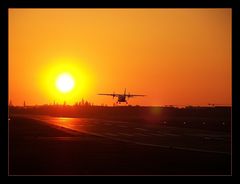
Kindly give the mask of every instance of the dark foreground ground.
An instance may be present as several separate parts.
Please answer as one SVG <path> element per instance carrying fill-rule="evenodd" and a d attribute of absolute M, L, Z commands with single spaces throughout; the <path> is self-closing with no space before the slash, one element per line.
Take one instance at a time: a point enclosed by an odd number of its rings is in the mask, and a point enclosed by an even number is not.
<path fill-rule="evenodd" d="M 30 116 L 11 116 L 9 123 L 9 174 L 12 175 L 231 175 L 231 159 L 229 137 L 223 140 L 221 136 L 214 139 L 201 133 L 196 137 L 196 131 L 184 131 L 177 129 L 171 129 L 171 133 L 166 127 L 146 127 L 134 124 L 119 124 L 107 121 L 99 125 L 100 120 L 93 121 L 91 128 L 85 126 L 90 120 L 86 119 L 79 127 L 75 128 L 77 123 L 69 123 L 73 126 L 59 126 L 59 122 L 63 124 L 65 120 L 51 123 L 46 122 L 46 118 L 41 121 L 35 119 Z M 158 130 L 159 135 L 152 131 Z M 160 134 L 162 130 L 166 134 Z M 207 149 L 209 144 L 211 148 Z"/>

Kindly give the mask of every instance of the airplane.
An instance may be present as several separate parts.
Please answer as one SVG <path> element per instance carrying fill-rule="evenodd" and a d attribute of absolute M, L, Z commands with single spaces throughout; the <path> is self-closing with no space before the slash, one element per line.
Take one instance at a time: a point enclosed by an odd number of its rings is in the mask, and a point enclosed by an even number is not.
<path fill-rule="evenodd" d="M 112 96 L 114 98 L 115 97 L 119 98 L 118 99 L 116 103 L 126 102 L 124 103 L 128 104 L 127 100 L 126 99 L 126 98 L 130 98 L 138 96 L 145 96 L 147 95 L 143 95 L 129 94 L 131 93 L 127 94 L 126 93 L 126 88 L 124 91 L 124 94 L 114 94 L 116 93 L 111 94 L 107 94 L 101 93 L 97 95 L 103 95 Z"/>

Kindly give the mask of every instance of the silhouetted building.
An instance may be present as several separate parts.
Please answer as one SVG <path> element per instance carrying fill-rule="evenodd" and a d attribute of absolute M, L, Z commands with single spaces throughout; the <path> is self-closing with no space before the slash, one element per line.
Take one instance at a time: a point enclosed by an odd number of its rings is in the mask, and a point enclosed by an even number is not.
<path fill-rule="evenodd" d="M 9 106 L 13 106 L 12 101 L 10 99 Z"/>

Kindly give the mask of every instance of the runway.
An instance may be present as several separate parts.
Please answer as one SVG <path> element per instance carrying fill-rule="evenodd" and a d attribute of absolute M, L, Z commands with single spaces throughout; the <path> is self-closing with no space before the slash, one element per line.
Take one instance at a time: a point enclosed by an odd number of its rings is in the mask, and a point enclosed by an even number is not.
<path fill-rule="evenodd" d="M 55 126 L 55 128 L 64 128 L 71 131 L 75 136 L 78 132 L 102 137 L 113 140 L 125 142 L 147 146 L 151 146 L 164 148 L 179 149 L 183 150 L 224 154 L 230 154 L 230 135 L 225 132 L 217 132 L 186 128 L 180 128 L 163 126 L 158 124 L 141 124 L 129 122 L 115 121 L 104 120 L 100 119 L 78 118 L 55 117 L 47 116 L 32 115 L 27 117 L 29 118 L 41 121 Z"/>
<path fill-rule="evenodd" d="M 39 173 L 48 174 L 144 174 L 182 174 L 229 173 L 230 169 L 231 141 L 231 136 L 225 132 L 208 131 L 188 128 L 179 128 L 166 126 L 162 124 L 150 124 L 131 122 L 117 121 L 113 121 L 101 119 L 57 117 L 35 115 L 12 116 L 9 121 L 10 130 L 10 140 L 11 170 L 13 174 L 30 173 L 35 174 Z M 57 154 L 66 154 L 68 158 L 60 156 L 64 167 L 69 164 L 75 165 L 68 170 L 61 168 L 55 169 L 56 165 L 49 168 L 54 167 L 54 168 L 43 171 L 38 166 L 42 164 L 35 160 L 31 163 L 24 163 L 16 158 L 27 159 L 29 160 L 38 158 L 44 162 L 42 155 L 46 155 L 49 149 L 49 156 L 53 156 Z M 25 119 L 29 125 L 27 128 L 20 130 L 25 125 Z M 39 127 L 35 128 L 30 127 L 36 125 L 31 121 L 36 121 Z M 37 169 L 28 170 L 26 165 L 31 165 L 31 167 Z M 49 127 L 49 129 L 39 130 L 41 126 Z M 20 151 L 14 151 L 17 147 L 26 150 Z M 37 153 L 33 150 L 29 149 L 30 146 L 36 148 Z M 45 149 L 46 153 L 38 154 Z M 50 134 L 50 129 L 56 132 Z M 83 162 L 92 162 L 89 164 L 83 164 Z M 19 133 L 11 135 L 14 131 Z M 51 150 L 54 146 L 57 150 Z M 100 168 L 104 168 L 104 164 L 106 166 L 105 170 Z M 69 155 L 69 149 L 72 154 Z M 141 168 L 137 167 L 139 163 Z M 24 148 L 20 147 L 24 144 Z M 188 159 L 192 160 L 188 163 Z M 91 160 L 95 160 L 94 164 Z"/>

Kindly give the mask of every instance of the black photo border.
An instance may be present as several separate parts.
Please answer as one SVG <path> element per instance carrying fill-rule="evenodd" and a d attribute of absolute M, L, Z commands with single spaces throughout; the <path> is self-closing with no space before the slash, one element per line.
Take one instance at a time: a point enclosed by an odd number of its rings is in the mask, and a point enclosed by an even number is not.
<path fill-rule="evenodd" d="M 67 0 L 63 1 L 59 0 L 0 0 L 1 7 L 0 12 L 1 30 L 0 69 L 1 82 L 0 83 L 0 105 L 1 103 L 0 112 L 0 150 L 0 159 L 1 157 L 0 165 L 1 169 L 0 174 L 9 178 L 8 167 L 8 9 L 11 8 L 231 8 L 232 10 L 232 171 L 230 177 L 238 174 L 237 168 L 239 167 L 238 162 L 239 151 L 237 149 L 240 139 L 238 138 L 239 132 L 238 124 L 240 123 L 236 114 L 240 112 L 240 92 L 239 90 L 240 82 L 238 82 L 239 74 L 238 60 L 239 50 L 237 46 L 239 43 L 239 36 L 240 32 L 239 28 L 239 22 L 240 6 L 237 6 L 236 1 L 230 0 L 178 0 L 158 1 L 154 0 L 150 1 L 138 1 L 134 2 L 128 1 L 87 1 Z"/>

